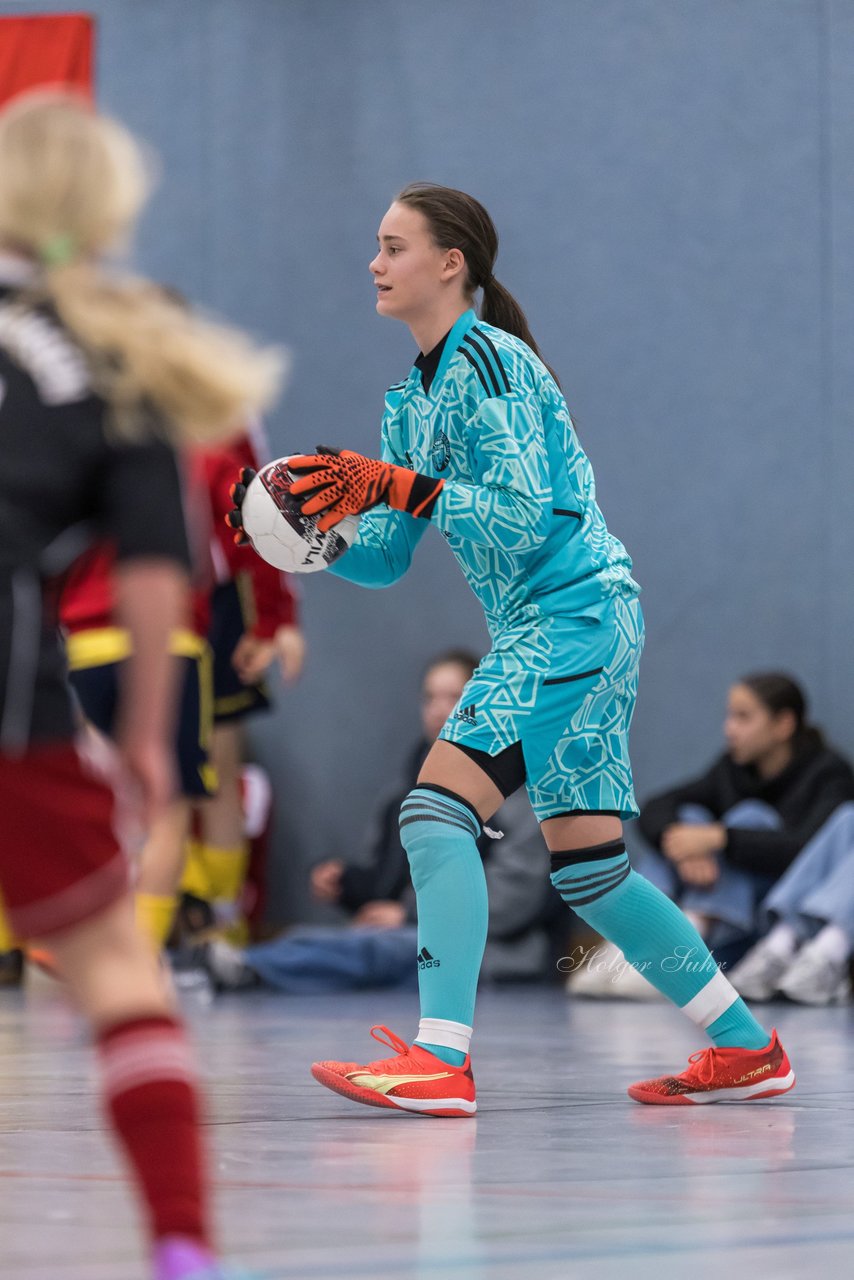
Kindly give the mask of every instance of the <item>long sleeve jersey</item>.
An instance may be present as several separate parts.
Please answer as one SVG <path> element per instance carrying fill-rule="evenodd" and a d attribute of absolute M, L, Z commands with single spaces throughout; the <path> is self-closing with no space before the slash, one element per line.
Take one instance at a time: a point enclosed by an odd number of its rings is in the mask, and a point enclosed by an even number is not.
<path fill-rule="evenodd" d="M 429 521 L 383 507 L 363 515 L 355 544 L 329 570 L 337 576 L 367 586 L 388 586 L 407 571 L 416 545 L 431 522 L 441 530 L 483 608 L 493 641 L 512 630 L 529 628 L 547 616 L 574 614 L 612 594 L 636 595 L 640 589 L 631 577 L 631 561 L 623 545 L 609 533 L 596 500 L 593 472 L 578 440 L 562 394 L 546 368 L 523 341 L 478 320 L 473 310 L 461 316 L 443 342 L 434 375 L 428 380 L 418 362 L 405 381 L 388 390 L 382 424 L 382 459 L 445 481 Z"/>
<path fill-rule="evenodd" d="M 780 774 L 764 780 L 753 767 L 737 765 L 727 753 L 721 756 L 706 773 L 647 801 L 641 808 L 639 824 L 644 837 L 659 850 L 665 828 L 678 821 L 679 807 L 690 804 L 703 806 L 716 822 L 743 799 L 761 800 L 779 812 L 782 825 L 779 830 L 757 830 L 729 827 L 723 857 L 731 866 L 777 877 L 782 874 L 809 840 L 840 804 L 854 800 L 854 773 L 847 761 L 830 749 L 816 745 L 803 748 Z"/>

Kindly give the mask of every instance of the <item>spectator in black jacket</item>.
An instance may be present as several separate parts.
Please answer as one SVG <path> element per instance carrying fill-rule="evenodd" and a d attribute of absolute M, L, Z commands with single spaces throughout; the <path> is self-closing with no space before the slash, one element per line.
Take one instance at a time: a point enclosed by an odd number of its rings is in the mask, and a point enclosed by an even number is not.
<path fill-rule="evenodd" d="M 706 773 L 648 800 L 641 808 L 639 827 L 653 851 L 643 864 L 644 874 L 675 899 L 709 942 L 717 948 L 749 939 L 756 931 L 758 903 L 838 806 L 854 798 L 854 774 L 848 762 L 826 745 L 819 730 L 808 723 L 806 697 L 797 683 L 785 674 L 765 673 L 744 677 L 729 689 L 724 727 L 727 749 Z M 596 970 L 590 965 L 569 980 L 575 995 L 644 994 L 645 980 L 618 964 L 603 965 L 600 951 Z"/>

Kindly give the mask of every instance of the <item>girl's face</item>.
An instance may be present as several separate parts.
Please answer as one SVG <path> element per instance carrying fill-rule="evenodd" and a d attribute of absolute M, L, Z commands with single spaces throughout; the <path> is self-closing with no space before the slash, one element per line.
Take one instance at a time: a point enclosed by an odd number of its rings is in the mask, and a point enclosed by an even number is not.
<path fill-rule="evenodd" d="M 775 714 L 745 685 L 736 684 L 729 690 L 724 728 L 726 742 L 730 755 L 737 764 L 744 765 L 754 764 L 773 753 L 782 745 L 791 741 L 795 727 L 795 716 L 790 710 Z"/>
<path fill-rule="evenodd" d="M 431 236 L 427 220 L 421 212 L 405 204 L 394 202 L 382 220 L 378 233 L 379 251 L 369 265 L 377 291 L 376 308 L 379 314 L 408 323 L 424 318 L 447 299 L 449 289 L 459 290 L 461 297 L 465 271 L 465 260 L 459 249 L 444 250 L 438 247 Z"/>

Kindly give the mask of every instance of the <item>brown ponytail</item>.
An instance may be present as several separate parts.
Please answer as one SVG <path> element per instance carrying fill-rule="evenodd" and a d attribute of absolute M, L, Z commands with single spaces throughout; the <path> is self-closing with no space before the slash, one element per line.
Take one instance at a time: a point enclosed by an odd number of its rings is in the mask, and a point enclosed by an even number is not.
<path fill-rule="evenodd" d="M 465 258 L 467 271 L 466 292 L 472 298 L 479 287 L 482 291 L 481 319 L 521 339 L 538 358 L 542 358 L 522 308 L 510 292 L 496 280 L 493 271 L 498 251 L 498 236 L 489 212 L 473 197 L 457 189 L 421 182 L 407 184 L 395 201 L 417 209 L 427 219 L 434 242 L 442 249 L 458 248 Z M 558 383 L 555 373 L 549 368 L 549 373 Z"/>

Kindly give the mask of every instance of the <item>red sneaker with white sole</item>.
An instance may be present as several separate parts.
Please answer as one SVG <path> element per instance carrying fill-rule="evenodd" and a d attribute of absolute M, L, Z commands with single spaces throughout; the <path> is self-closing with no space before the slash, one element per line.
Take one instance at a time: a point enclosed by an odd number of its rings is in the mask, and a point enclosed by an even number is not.
<path fill-rule="evenodd" d="M 472 1116 L 476 1111 L 476 1094 L 469 1055 L 460 1067 L 448 1064 L 417 1044 L 409 1046 L 384 1026 L 375 1026 L 370 1031 L 374 1039 L 396 1051 L 396 1056 L 362 1065 L 352 1062 L 323 1061 L 312 1064 L 312 1075 L 322 1085 L 352 1100 L 371 1106 L 399 1109 L 425 1115 L 451 1117 Z"/>
<path fill-rule="evenodd" d="M 690 1056 L 688 1070 L 677 1076 L 666 1076 L 633 1084 L 628 1089 L 629 1096 L 638 1102 L 657 1105 L 688 1105 L 748 1101 L 777 1096 L 788 1091 L 794 1086 L 796 1077 L 775 1030 L 767 1047 L 757 1050 L 711 1047 Z"/>

